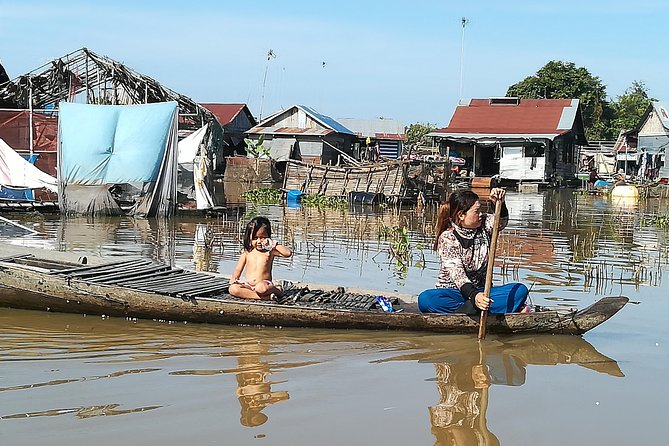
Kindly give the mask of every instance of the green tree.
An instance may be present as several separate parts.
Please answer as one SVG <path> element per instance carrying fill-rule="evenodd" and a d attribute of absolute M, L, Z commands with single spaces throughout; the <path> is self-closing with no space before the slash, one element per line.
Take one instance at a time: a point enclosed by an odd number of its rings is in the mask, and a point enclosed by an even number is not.
<path fill-rule="evenodd" d="M 264 138 L 264 134 L 261 134 L 257 141 L 247 138 L 244 139 L 246 146 L 246 150 L 247 154 L 251 154 L 254 158 L 258 158 L 262 156 L 269 156 L 270 150 L 263 145 Z"/>
<path fill-rule="evenodd" d="M 430 142 L 426 135 L 432 131 L 436 129 L 436 125 L 428 123 L 414 123 L 405 128 L 405 132 L 407 139 L 407 145 L 428 145 Z"/>
<path fill-rule="evenodd" d="M 648 90 L 643 82 L 634 80 L 630 87 L 611 104 L 614 114 L 614 118 L 611 122 L 610 128 L 612 133 L 616 135 L 622 130 L 629 130 L 635 128 L 644 114 L 651 102 L 656 101 L 656 99 L 650 97 Z"/>
<path fill-rule="evenodd" d="M 549 62 L 532 76 L 526 78 L 508 88 L 507 96 L 529 99 L 562 99 L 575 98 L 580 100 L 587 139 L 604 139 L 612 137 L 608 123 L 612 116 L 612 111 L 606 99 L 606 87 L 597 76 L 593 76 L 585 67 L 577 67 L 573 62 L 553 61 Z"/>

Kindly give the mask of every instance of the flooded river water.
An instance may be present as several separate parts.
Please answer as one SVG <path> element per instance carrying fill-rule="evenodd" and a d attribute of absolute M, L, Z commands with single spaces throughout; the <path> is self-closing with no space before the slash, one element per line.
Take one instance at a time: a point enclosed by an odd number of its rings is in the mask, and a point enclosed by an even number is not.
<path fill-rule="evenodd" d="M 662 380 L 669 363 L 668 231 L 651 225 L 649 216 L 669 213 L 666 201 L 614 202 L 609 198 L 555 190 L 536 194 L 508 193 L 511 223 L 500 235 L 494 283 L 519 280 L 531 286 L 531 300 L 540 305 L 586 306 L 604 295 L 627 295 L 633 302 L 608 322 L 583 336 L 490 336 L 480 344 L 474 337 L 398 332 L 341 331 L 271 327 L 233 327 L 131 320 L 0 308 L 0 445 L 95 445 L 259 444 L 510 445 L 530 444 L 659 445 L 666 436 L 661 419 L 667 394 Z M 100 219 L 18 216 L 18 221 L 39 233 L 21 238 L 5 230 L 1 243 L 112 257 L 143 256 L 186 268 L 230 274 L 238 258 L 241 230 L 250 217 L 259 214 L 270 217 L 275 238 L 294 249 L 293 258 L 275 260 L 275 278 L 416 294 L 434 284 L 439 262 L 431 248 L 434 209 L 352 207 L 343 211 L 252 205 L 217 218 L 179 218 L 169 222 L 127 219 Z"/>

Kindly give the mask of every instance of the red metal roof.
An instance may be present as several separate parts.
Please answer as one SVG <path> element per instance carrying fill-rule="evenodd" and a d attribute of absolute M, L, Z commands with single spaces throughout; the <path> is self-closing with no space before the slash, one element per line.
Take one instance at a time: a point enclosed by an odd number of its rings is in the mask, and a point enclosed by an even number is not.
<path fill-rule="evenodd" d="M 396 140 L 405 141 L 406 139 L 406 135 L 404 134 L 379 133 L 378 133 L 375 133 L 375 138 L 377 139 Z"/>
<path fill-rule="evenodd" d="M 222 126 L 229 124 L 238 114 L 241 111 L 246 107 L 246 104 L 230 104 L 212 103 L 207 104 L 200 104 L 214 114 L 219 121 Z"/>
<path fill-rule="evenodd" d="M 496 134 L 532 134 L 565 133 L 570 129 L 557 129 L 564 108 L 572 105 L 572 99 L 523 99 L 517 104 L 491 104 L 489 99 L 472 99 L 468 105 L 458 105 L 448 127 L 434 131 L 445 133 L 473 133 Z"/>

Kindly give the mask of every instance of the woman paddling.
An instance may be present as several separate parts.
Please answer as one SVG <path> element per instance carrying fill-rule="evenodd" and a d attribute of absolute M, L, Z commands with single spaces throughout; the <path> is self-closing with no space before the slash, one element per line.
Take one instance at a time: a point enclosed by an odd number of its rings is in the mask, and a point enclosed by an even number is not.
<path fill-rule="evenodd" d="M 435 247 L 440 259 L 440 269 L 435 288 L 423 291 L 418 298 L 418 304 L 421 312 L 438 313 L 465 313 L 472 314 L 479 310 L 487 310 L 492 314 L 500 314 L 530 310 L 524 305 L 528 294 L 528 288 L 520 283 L 513 283 L 492 287 L 489 298 L 483 293 L 492 231 L 495 224 L 500 224 L 500 230 L 508 224 L 508 210 L 505 203 L 505 189 L 493 188 L 490 192 L 490 197 L 494 204 L 501 199 L 502 205 L 500 222 L 495 222 L 493 214 L 481 214 L 479 196 L 470 190 L 459 190 L 450 194 L 445 204 L 440 207 L 436 227 Z"/>

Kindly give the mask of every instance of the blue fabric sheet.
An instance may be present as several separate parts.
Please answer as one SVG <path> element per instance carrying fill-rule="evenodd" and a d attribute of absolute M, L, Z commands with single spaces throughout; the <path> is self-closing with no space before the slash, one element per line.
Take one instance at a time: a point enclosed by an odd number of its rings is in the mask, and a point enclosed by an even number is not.
<path fill-rule="evenodd" d="M 61 156 L 60 180 L 66 184 L 98 185 L 103 184 L 146 182 L 153 182 L 157 178 L 164 155 L 171 126 L 177 110 L 177 102 L 170 102 L 127 106 L 93 105 L 62 102 L 59 106 L 59 136 Z"/>
<path fill-rule="evenodd" d="M 34 194 L 33 190 L 29 189 L 13 189 L 2 187 L 0 190 L 0 198 L 9 200 L 26 201 L 34 201 Z M 40 154 L 34 154 L 32 155 L 24 155 L 23 157 L 29 162 L 34 165 Z"/>

